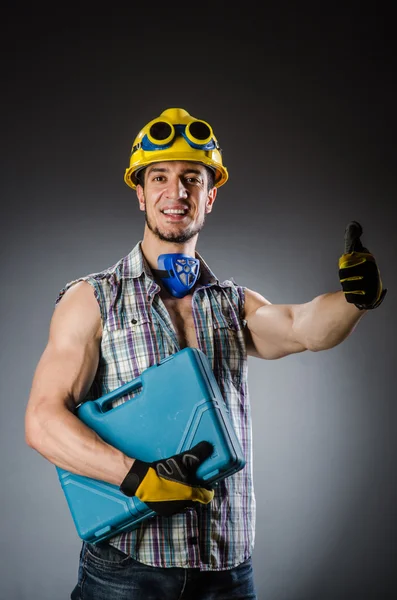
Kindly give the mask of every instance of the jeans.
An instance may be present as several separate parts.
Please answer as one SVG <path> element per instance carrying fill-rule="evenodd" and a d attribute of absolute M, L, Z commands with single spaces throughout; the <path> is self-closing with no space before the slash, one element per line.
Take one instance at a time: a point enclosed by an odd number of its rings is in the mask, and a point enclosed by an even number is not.
<path fill-rule="evenodd" d="M 146 565 L 121 552 L 105 542 L 93 545 L 83 541 L 80 556 L 78 582 L 71 595 L 71 600 L 238 600 L 257 600 L 254 585 L 251 559 L 229 570 L 219 571 L 201 571 L 196 568 L 159 568 Z"/>

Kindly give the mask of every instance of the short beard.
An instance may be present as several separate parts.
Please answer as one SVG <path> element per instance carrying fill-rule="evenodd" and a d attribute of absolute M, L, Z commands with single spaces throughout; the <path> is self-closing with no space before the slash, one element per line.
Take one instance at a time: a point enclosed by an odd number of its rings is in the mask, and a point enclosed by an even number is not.
<path fill-rule="evenodd" d="M 145 217 L 146 223 L 148 227 L 157 238 L 162 241 L 178 244 L 182 244 L 187 242 L 194 237 L 200 232 L 204 225 L 205 221 L 205 215 L 203 218 L 202 222 L 192 229 L 179 234 L 169 233 L 164 233 L 162 232 L 150 222 L 146 210 L 145 213 Z"/>

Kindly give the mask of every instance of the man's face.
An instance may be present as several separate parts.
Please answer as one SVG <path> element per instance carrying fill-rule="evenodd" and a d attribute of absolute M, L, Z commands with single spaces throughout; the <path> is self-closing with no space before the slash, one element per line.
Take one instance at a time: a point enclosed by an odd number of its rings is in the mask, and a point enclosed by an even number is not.
<path fill-rule="evenodd" d="M 145 214 L 147 227 L 161 240 L 176 243 L 184 243 L 197 235 L 204 225 L 206 214 L 210 212 L 218 190 L 214 187 L 208 191 L 208 181 L 206 168 L 202 164 L 186 161 L 167 161 L 147 166 L 145 172 L 144 187 L 137 185 L 137 192 L 140 208 Z"/>

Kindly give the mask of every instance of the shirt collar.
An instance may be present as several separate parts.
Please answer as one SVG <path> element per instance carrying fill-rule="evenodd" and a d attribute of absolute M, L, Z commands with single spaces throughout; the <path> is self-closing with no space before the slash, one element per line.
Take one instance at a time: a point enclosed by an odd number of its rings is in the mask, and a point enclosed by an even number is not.
<path fill-rule="evenodd" d="M 141 247 L 142 240 L 140 240 L 125 258 L 124 263 L 124 277 L 135 278 L 139 278 L 144 274 L 148 284 L 151 284 L 154 280 L 152 272 L 143 254 Z M 200 276 L 199 283 L 205 286 L 215 284 L 219 284 L 219 280 L 209 267 L 201 255 L 196 251 L 194 256 L 200 260 Z"/>

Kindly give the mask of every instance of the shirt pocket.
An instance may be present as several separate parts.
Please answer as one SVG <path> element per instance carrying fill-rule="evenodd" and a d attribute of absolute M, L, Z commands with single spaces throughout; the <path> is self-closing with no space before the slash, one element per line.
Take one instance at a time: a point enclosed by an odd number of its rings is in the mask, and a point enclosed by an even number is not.
<path fill-rule="evenodd" d="M 158 351 L 156 335 L 152 321 L 146 313 L 132 313 L 123 321 L 124 325 L 120 327 L 104 328 L 101 347 L 101 361 L 106 377 L 107 386 L 111 391 L 140 376 L 143 371 L 157 363 Z M 140 390 L 124 395 L 123 401 L 137 394 Z"/>

